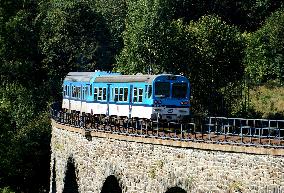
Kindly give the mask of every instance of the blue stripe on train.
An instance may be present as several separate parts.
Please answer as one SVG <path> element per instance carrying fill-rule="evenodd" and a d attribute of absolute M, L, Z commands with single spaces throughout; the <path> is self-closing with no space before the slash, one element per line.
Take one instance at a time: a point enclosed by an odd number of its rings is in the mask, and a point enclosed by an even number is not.
<path fill-rule="evenodd" d="M 134 106 L 138 106 L 151 107 L 159 107 L 176 108 L 188 108 L 191 106 L 187 105 L 186 106 L 170 105 L 156 105 L 152 104 L 138 103 L 133 103 L 130 105 Z M 114 102 L 98 101 L 87 101 L 76 99 L 70 99 L 73 101 L 80 101 L 88 103 L 92 103 L 105 104 L 110 104 L 125 105 L 129 105 L 131 104 L 127 102 Z M 68 98 L 63 98 L 66 99 L 71 100 Z"/>

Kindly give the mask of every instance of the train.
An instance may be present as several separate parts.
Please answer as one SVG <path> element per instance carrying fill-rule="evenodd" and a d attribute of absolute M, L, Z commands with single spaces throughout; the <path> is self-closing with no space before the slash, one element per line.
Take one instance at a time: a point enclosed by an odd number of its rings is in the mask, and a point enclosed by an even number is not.
<path fill-rule="evenodd" d="M 69 72 L 63 82 L 63 94 L 62 109 L 69 112 L 85 113 L 85 114 L 110 116 L 145 119 L 159 120 L 176 121 L 185 120 L 190 117 L 190 83 L 188 79 L 181 75 L 165 74 L 151 75 L 147 74 L 125 75 L 115 72 L 96 71 L 92 72 Z"/>

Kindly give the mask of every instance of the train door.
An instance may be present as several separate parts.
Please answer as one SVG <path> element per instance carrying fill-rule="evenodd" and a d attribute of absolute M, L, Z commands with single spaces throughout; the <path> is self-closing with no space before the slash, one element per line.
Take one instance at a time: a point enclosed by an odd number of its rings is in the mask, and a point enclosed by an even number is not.
<path fill-rule="evenodd" d="M 132 116 L 132 112 L 133 102 L 133 85 L 130 85 L 129 94 L 129 118 L 133 117 Z"/>
<path fill-rule="evenodd" d="M 111 84 L 107 84 L 107 110 L 106 115 L 109 116 L 109 108 L 110 110 L 109 104 L 110 106 L 109 102 L 110 104 L 110 94 L 111 88 L 110 90 Z"/>

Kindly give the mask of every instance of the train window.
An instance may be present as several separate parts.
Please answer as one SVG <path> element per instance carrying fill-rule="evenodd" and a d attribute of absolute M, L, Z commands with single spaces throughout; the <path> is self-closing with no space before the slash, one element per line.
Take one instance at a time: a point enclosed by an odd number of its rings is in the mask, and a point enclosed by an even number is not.
<path fill-rule="evenodd" d="M 139 88 L 138 98 L 138 102 L 142 102 L 143 100 L 143 89 L 141 88 Z"/>
<path fill-rule="evenodd" d="M 128 101 L 128 88 L 124 88 L 124 101 Z"/>
<path fill-rule="evenodd" d="M 85 99 L 87 95 L 88 97 L 89 93 L 88 95 L 88 90 L 89 90 L 87 86 L 85 86 Z"/>
<path fill-rule="evenodd" d="M 123 96 L 124 92 L 123 94 L 123 88 L 119 88 L 119 101 L 123 101 Z"/>
<path fill-rule="evenodd" d="M 143 88 L 138 88 L 134 87 L 133 92 L 133 102 L 142 102 L 143 100 Z"/>
<path fill-rule="evenodd" d="M 72 86 L 71 89 L 72 94 L 71 97 L 75 97 L 75 93 L 74 86 Z"/>
<path fill-rule="evenodd" d="M 98 99 L 98 88 L 94 88 L 94 101 L 97 101 Z"/>
<path fill-rule="evenodd" d="M 103 90 L 104 89 L 100 88 L 98 90 L 98 95 L 97 100 L 100 101 L 102 100 Z"/>
<path fill-rule="evenodd" d="M 77 98 L 81 98 L 81 88 L 79 87 L 76 88 L 77 92 L 76 91 L 77 94 Z"/>
<path fill-rule="evenodd" d="M 165 98 L 170 96 L 170 83 L 168 82 L 156 82 L 155 85 L 155 97 Z"/>
<path fill-rule="evenodd" d="M 151 98 L 152 94 L 152 85 L 146 85 L 145 88 L 145 98 Z"/>
<path fill-rule="evenodd" d="M 149 85 L 148 90 L 148 98 L 151 98 L 152 96 L 152 85 Z"/>
<path fill-rule="evenodd" d="M 175 98 L 186 98 L 187 92 L 187 83 L 173 83 L 172 88 L 172 97 Z"/>
<path fill-rule="evenodd" d="M 118 88 L 115 88 L 114 99 L 114 101 L 118 101 Z"/>
<path fill-rule="evenodd" d="M 106 99 L 106 88 L 103 88 L 103 99 L 101 99 L 105 101 Z"/>
<path fill-rule="evenodd" d="M 138 98 L 138 94 L 137 89 L 138 88 L 134 87 L 133 92 L 133 102 L 137 102 L 138 100 L 137 101 Z"/>

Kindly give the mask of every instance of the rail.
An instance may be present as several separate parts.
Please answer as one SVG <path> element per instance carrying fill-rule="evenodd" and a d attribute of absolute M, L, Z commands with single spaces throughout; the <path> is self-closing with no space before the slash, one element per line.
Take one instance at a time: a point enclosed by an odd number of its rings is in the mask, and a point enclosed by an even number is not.
<path fill-rule="evenodd" d="M 252 119 L 237 118 L 217 117 L 204 117 L 206 118 L 196 117 L 192 118 L 189 122 L 160 122 L 147 119 L 131 118 L 133 119 L 123 118 L 118 118 L 113 116 L 97 115 L 70 113 L 61 111 L 60 109 L 53 105 L 51 109 L 51 117 L 58 123 L 75 127 L 80 128 L 86 131 L 109 132 L 114 134 L 125 135 L 140 137 L 157 138 L 167 140 L 174 140 L 198 142 L 221 144 L 227 144 L 245 146 L 252 146 L 274 148 L 284 148 L 284 120 Z"/>

